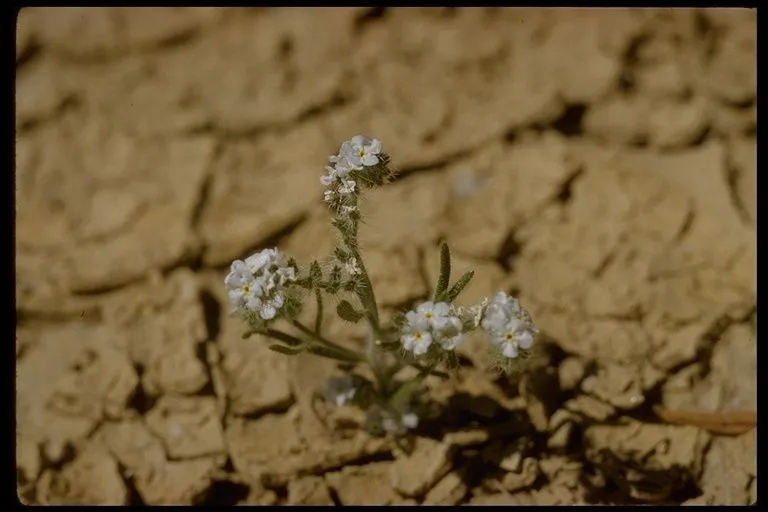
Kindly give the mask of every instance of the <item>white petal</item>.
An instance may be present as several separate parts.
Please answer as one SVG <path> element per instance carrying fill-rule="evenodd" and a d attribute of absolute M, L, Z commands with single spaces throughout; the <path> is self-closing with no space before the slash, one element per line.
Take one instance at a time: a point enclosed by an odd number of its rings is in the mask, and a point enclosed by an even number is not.
<path fill-rule="evenodd" d="M 431 321 L 432 328 L 435 330 L 441 330 L 445 328 L 448 324 L 448 320 L 446 317 L 438 316 L 433 316 L 432 320 Z"/>
<path fill-rule="evenodd" d="M 379 159 L 376 155 L 372 155 L 372 154 L 367 153 L 362 157 L 361 162 L 364 166 L 374 166 L 378 164 L 379 160 Z"/>
<path fill-rule="evenodd" d="M 418 306 L 417 311 L 418 312 L 422 313 L 423 312 L 432 311 L 434 308 L 434 304 L 432 301 L 428 301 L 423 303 Z"/>
<path fill-rule="evenodd" d="M 454 350 L 463 343 L 463 335 L 457 335 L 449 338 L 444 338 L 442 345 L 444 349 L 449 350 Z"/>
<path fill-rule="evenodd" d="M 446 316 L 449 315 L 450 311 L 450 305 L 444 302 L 440 302 L 434 305 L 434 311 L 438 314 L 442 316 Z"/>
<path fill-rule="evenodd" d="M 237 288 L 229 291 L 228 296 L 230 303 L 236 306 L 239 306 L 242 300 L 244 294 L 242 288 Z"/>
<path fill-rule="evenodd" d="M 518 349 L 515 343 L 511 342 L 505 342 L 502 347 L 502 352 L 504 356 L 514 359 L 518 356 Z"/>
<path fill-rule="evenodd" d="M 525 330 L 520 332 L 516 334 L 516 339 L 520 347 L 524 349 L 530 349 L 534 341 L 534 336 L 529 330 Z"/>
<path fill-rule="evenodd" d="M 432 338 L 428 333 L 424 333 L 414 346 L 414 354 L 421 355 L 425 354 L 428 350 L 432 342 Z"/>
<path fill-rule="evenodd" d="M 453 317 L 449 317 L 449 327 L 450 327 L 456 332 L 461 332 L 463 325 L 461 321 L 458 317 L 452 316 Z"/>
<path fill-rule="evenodd" d="M 282 307 L 284 303 L 284 299 L 282 295 L 278 293 L 274 296 L 272 300 L 272 304 L 277 308 L 281 308 Z"/>
<path fill-rule="evenodd" d="M 521 323 L 519 319 L 515 317 L 511 317 L 506 323 L 503 328 L 508 331 L 514 331 L 520 327 Z"/>
<path fill-rule="evenodd" d="M 401 416 L 401 423 L 406 427 L 410 429 L 414 429 L 418 426 L 419 422 L 419 418 L 416 414 L 412 413 L 407 413 Z"/>
<path fill-rule="evenodd" d="M 247 299 L 245 303 L 245 307 L 247 310 L 255 312 L 262 306 L 262 301 L 258 297 L 252 296 Z"/>
<path fill-rule="evenodd" d="M 276 309 L 270 305 L 265 305 L 261 308 L 260 315 L 264 320 L 268 320 L 273 319 L 276 315 Z"/>
<path fill-rule="evenodd" d="M 340 162 L 334 167 L 335 175 L 341 178 L 343 178 L 347 176 L 351 170 L 350 166 L 346 165 L 345 164 L 344 162 Z"/>
<path fill-rule="evenodd" d="M 235 260 L 231 265 L 231 272 L 237 274 L 249 274 L 250 270 L 246 263 L 240 260 Z"/>
<path fill-rule="evenodd" d="M 241 286 L 243 282 L 243 274 L 236 272 L 230 272 L 225 278 L 224 283 L 228 288 L 232 288 Z"/>
<path fill-rule="evenodd" d="M 377 155 L 381 152 L 382 146 L 381 142 L 378 138 L 373 138 L 368 146 L 368 148 L 369 152 L 375 155 Z"/>

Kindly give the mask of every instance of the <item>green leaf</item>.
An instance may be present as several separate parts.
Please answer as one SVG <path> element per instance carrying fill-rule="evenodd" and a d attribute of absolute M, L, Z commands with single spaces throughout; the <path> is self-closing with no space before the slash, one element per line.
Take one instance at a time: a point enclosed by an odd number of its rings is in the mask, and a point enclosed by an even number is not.
<path fill-rule="evenodd" d="M 253 331 L 247 331 L 242 334 L 242 339 L 247 339 L 251 337 L 254 333 Z"/>
<path fill-rule="evenodd" d="M 273 344 L 274 345 L 269 345 L 269 349 L 282 354 L 291 356 L 298 355 L 305 350 L 301 348 L 288 347 L 283 345 Z"/>
<path fill-rule="evenodd" d="M 421 379 L 414 379 L 409 381 L 408 381 L 401 385 L 391 398 L 389 402 L 393 407 L 397 409 L 401 406 L 407 405 L 411 397 L 421 384 Z"/>
<path fill-rule="evenodd" d="M 357 323 L 364 315 L 356 310 L 348 301 L 342 300 L 337 307 L 337 313 L 339 317 L 346 321 L 353 323 Z"/>
<path fill-rule="evenodd" d="M 312 283 L 315 284 L 322 280 L 322 271 L 320 266 L 317 261 L 312 261 L 309 272 L 309 277 Z"/>
<path fill-rule="evenodd" d="M 463 290 L 468 284 L 474 276 L 474 271 L 468 271 L 459 278 L 450 289 L 446 295 L 446 299 L 448 303 L 453 302 L 456 298 Z"/>
<path fill-rule="evenodd" d="M 449 285 L 449 282 L 451 270 L 451 264 L 450 251 L 448 246 L 445 242 L 441 242 L 440 247 L 440 271 L 438 280 L 434 292 L 434 301 L 440 301 Z"/>
<path fill-rule="evenodd" d="M 341 278 L 342 270 L 340 266 L 334 265 L 330 272 L 329 281 L 330 283 L 335 284 L 339 286 L 341 285 Z"/>

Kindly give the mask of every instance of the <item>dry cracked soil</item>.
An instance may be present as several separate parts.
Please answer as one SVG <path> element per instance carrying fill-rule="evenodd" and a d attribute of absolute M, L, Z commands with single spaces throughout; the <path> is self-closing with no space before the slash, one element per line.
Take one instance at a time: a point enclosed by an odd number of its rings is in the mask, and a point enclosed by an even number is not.
<path fill-rule="evenodd" d="M 747 504 L 756 501 L 756 55 L 756 14 L 748 9 L 202 8 L 30 8 L 20 11 L 16 42 L 16 459 L 18 496 L 28 504 L 573 504 L 598 503 Z M 455 253 L 455 273 L 474 267 L 478 275 L 461 299 L 469 303 L 500 289 L 517 294 L 543 332 L 541 360 L 517 381 L 486 373 L 483 346 L 470 342 L 463 365 L 449 382 L 427 382 L 443 416 L 418 428 L 411 452 L 352 428 L 355 415 L 329 424 L 313 413 L 311 396 L 336 369 L 321 359 L 285 357 L 267 350 L 260 339 L 241 340 L 242 326 L 229 316 L 222 282 L 229 262 L 262 247 L 279 246 L 304 262 L 333 248 L 318 176 L 340 142 L 360 132 L 379 137 L 401 173 L 396 181 L 368 197 L 362 247 L 384 309 L 400 310 L 425 297 L 434 279 L 437 240 L 446 238 Z M 355 344 L 359 333 L 328 317 L 329 337 Z"/>

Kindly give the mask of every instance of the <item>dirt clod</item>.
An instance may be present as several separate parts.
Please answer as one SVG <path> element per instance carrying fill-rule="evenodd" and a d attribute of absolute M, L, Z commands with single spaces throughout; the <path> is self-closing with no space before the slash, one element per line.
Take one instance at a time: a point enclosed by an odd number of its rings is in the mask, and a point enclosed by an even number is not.
<path fill-rule="evenodd" d="M 426 438 L 421 438 L 416 440 L 412 454 L 399 454 L 390 471 L 391 486 L 404 496 L 413 497 L 421 496 L 430 489 L 444 476 L 450 471 L 451 446 Z"/>

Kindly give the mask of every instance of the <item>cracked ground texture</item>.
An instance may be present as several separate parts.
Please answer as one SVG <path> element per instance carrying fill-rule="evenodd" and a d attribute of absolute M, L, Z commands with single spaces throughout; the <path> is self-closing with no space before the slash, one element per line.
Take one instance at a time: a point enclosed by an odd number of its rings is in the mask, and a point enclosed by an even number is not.
<path fill-rule="evenodd" d="M 66 504 L 567 504 L 602 503 L 745 504 L 756 501 L 756 140 L 756 11 L 741 9 L 650 9 L 88 8 L 31 8 L 20 11 L 16 42 L 16 457 L 18 494 L 25 503 Z M 241 325 L 229 316 L 222 282 L 229 261 L 275 244 L 304 261 L 324 255 L 333 248 L 319 178 L 327 155 L 357 132 L 379 137 L 402 175 L 368 198 L 362 251 L 383 306 L 390 313 L 423 299 L 435 278 L 436 242 L 446 238 L 455 254 L 455 273 L 474 268 L 478 274 L 461 299 L 468 303 L 501 289 L 518 295 L 544 333 L 542 360 L 517 382 L 483 372 L 485 353 L 475 339 L 466 345 L 467 360 L 452 381 L 427 383 L 446 413 L 434 424 L 425 423 L 410 454 L 354 428 L 354 416 L 328 423 L 313 413 L 311 395 L 336 368 L 310 357 L 287 358 L 269 351 L 259 339 L 241 340 Z M 361 334 L 328 316 L 329 336 L 354 345 Z"/>

